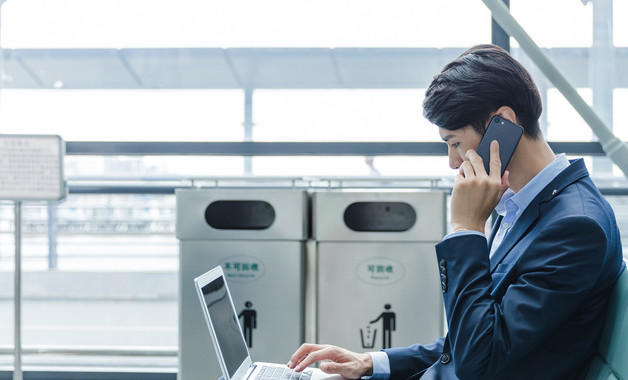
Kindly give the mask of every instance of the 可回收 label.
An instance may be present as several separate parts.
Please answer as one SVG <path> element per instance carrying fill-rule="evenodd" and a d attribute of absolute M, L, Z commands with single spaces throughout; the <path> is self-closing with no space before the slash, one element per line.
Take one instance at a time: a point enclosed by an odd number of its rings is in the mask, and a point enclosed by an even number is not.
<path fill-rule="evenodd" d="M 395 283 L 402 279 L 405 273 L 405 268 L 400 262 L 387 258 L 379 257 L 377 258 L 372 258 L 359 263 L 356 269 L 356 274 L 359 279 L 364 282 L 373 285 L 387 285 Z"/>

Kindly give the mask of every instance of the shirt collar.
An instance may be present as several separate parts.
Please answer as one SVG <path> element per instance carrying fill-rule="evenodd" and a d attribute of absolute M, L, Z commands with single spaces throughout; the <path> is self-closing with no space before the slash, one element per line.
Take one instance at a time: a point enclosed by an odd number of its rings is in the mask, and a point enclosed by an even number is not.
<path fill-rule="evenodd" d="M 515 193 L 512 189 L 508 188 L 504 193 L 501 198 L 498 204 L 495 208 L 495 210 L 499 215 L 504 216 L 506 213 L 506 201 L 510 200 L 515 194 Z"/>
<path fill-rule="evenodd" d="M 540 172 L 518 192 L 516 193 L 510 188 L 506 190 L 495 209 L 498 214 L 503 216 L 507 213 L 506 204 L 509 200 L 516 205 L 519 212 L 525 209 L 540 192 L 564 170 L 569 166 L 569 162 L 564 154 L 559 154 L 555 159 Z"/>

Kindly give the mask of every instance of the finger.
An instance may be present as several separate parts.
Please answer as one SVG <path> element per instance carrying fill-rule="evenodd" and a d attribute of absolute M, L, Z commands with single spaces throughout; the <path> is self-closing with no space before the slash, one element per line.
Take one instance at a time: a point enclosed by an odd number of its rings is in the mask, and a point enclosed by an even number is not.
<path fill-rule="evenodd" d="M 490 161 L 489 168 L 490 176 L 494 178 L 499 178 L 501 173 L 501 162 L 499 152 L 499 143 L 495 140 L 490 143 Z"/>
<path fill-rule="evenodd" d="M 309 352 L 309 348 L 312 344 L 302 344 L 292 356 L 287 364 L 288 367 L 293 368 L 297 363 L 301 361 L 304 356 Z"/>
<path fill-rule="evenodd" d="M 293 354 L 288 363 L 287 366 L 292 369 L 298 364 L 313 351 L 320 350 L 324 346 L 313 344 L 306 344 L 301 345 L 297 351 Z"/>
<path fill-rule="evenodd" d="M 455 186 L 455 185 L 463 181 L 465 178 L 461 170 L 459 173 L 455 175 L 454 180 L 454 188 Z"/>
<path fill-rule="evenodd" d="M 303 370 L 309 366 L 317 362 L 328 359 L 331 359 L 333 356 L 330 346 L 316 351 L 311 352 L 306 356 L 298 363 L 294 369 L 294 371 L 299 372 Z"/>
<path fill-rule="evenodd" d="M 465 155 L 469 163 L 472 165 L 475 175 L 484 175 L 486 174 L 486 170 L 485 170 L 482 158 L 479 156 L 475 150 L 471 149 L 467 151 Z"/>
<path fill-rule="evenodd" d="M 300 372 L 302 371 L 311 365 L 318 361 L 311 355 L 307 355 L 303 357 L 299 360 L 299 361 L 292 369 L 296 372 Z"/>
<path fill-rule="evenodd" d="M 464 161 L 461 165 L 459 171 L 460 175 L 464 178 L 467 178 L 475 176 L 476 174 L 474 167 L 469 161 Z"/>

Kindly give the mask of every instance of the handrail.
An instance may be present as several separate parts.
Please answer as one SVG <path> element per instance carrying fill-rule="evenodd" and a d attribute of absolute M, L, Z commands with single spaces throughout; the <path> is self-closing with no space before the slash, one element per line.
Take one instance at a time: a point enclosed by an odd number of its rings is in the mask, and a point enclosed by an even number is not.
<path fill-rule="evenodd" d="M 70 186 L 70 194 L 141 194 L 164 195 L 173 195 L 176 189 L 181 187 L 170 186 L 158 187 L 147 186 L 141 187 L 131 187 L 113 185 L 109 186 L 76 187 Z M 628 187 L 598 187 L 602 195 L 615 196 L 628 196 Z M 407 185 L 405 186 L 394 186 L 395 189 L 429 189 L 446 191 L 451 192 L 452 186 L 440 186 L 420 187 Z M 373 189 L 382 188 L 382 186 L 348 186 L 344 186 L 328 187 L 326 188 L 339 189 Z"/>
<path fill-rule="evenodd" d="M 280 156 L 447 156 L 447 146 L 442 142 L 126 142 L 66 141 L 66 155 L 106 155 L 139 156 L 145 155 L 164 156 Z M 549 142 L 550 147 L 557 153 L 576 154 L 600 156 L 605 154 L 599 142 Z"/>
<path fill-rule="evenodd" d="M 131 356 L 154 357 L 176 357 L 178 354 L 178 348 L 174 347 L 144 346 L 126 346 L 122 347 L 112 346 L 55 346 L 23 345 L 21 350 L 25 354 L 50 354 L 73 355 L 98 356 Z M 13 352 L 13 346 L 3 345 L 0 348 L 0 355 L 11 355 Z"/>

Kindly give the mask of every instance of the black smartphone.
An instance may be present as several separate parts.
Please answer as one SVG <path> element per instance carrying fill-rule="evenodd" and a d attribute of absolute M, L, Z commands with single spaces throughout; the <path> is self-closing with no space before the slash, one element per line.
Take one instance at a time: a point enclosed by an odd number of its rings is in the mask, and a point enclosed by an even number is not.
<path fill-rule="evenodd" d="M 523 133 L 523 129 L 520 125 L 515 124 L 504 118 L 496 115 L 491 120 L 476 150 L 476 151 L 483 161 L 486 172 L 489 173 L 490 161 L 490 145 L 493 140 L 497 140 L 499 144 L 499 149 L 501 165 L 501 173 L 500 177 L 503 175 Z"/>

